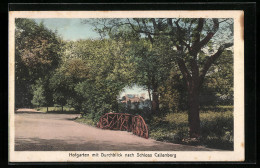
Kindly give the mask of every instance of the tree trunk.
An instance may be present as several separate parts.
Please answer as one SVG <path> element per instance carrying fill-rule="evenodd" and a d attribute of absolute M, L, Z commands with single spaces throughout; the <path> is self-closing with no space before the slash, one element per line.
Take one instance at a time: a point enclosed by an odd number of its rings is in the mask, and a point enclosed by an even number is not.
<path fill-rule="evenodd" d="M 47 107 L 47 114 L 48 112 L 48 105 Z"/>
<path fill-rule="evenodd" d="M 199 108 L 199 88 L 198 86 L 194 87 L 194 86 L 190 88 L 189 87 L 188 96 L 188 107 L 189 105 L 188 113 L 188 117 L 189 127 L 190 133 L 189 131 L 190 137 L 191 138 L 198 138 L 200 135 L 200 125 Z"/>
<path fill-rule="evenodd" d="M 154 91 L 152 93 L 152 113 L 157 114 L 159 111 L 159 96 L 157 90 L 158 89 L 154 89 Z"/>
<path fill-rule="evenodd" d="M 63 112 L 63 104 L 62 106 L 62 114 Z"/>
<path fill-rule="evenodd" d="M 151 110 L 150 111 L 152 114 L 152 101 L 151 96 L 150 87 L 148 87 L 148 95 L 149 97 Z"/>

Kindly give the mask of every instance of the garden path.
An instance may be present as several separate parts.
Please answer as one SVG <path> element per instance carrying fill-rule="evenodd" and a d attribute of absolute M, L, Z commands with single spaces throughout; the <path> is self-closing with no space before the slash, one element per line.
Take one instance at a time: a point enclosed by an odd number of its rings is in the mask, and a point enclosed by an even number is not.
<path fill-rule="evenodd" d="M 78 114 L 55 114 L 39 112 L 32 110 L 18 109 L 15 114 L 15 150 L 18 151 L 202 151 L 214 150 L 200 146 L 192 146 L 162 142 L 151 139 L 145 139 L 132 134 L 132 132 L 108 130 L 104 130 L 87 125 L 75 122 L 74 119 L 80 115 Z"/>

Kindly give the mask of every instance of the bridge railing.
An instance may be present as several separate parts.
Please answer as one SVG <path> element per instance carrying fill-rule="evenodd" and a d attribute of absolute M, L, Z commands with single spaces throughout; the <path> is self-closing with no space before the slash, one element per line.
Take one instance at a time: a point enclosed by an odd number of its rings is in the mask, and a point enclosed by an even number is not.
<path fill-rule="evenodd" d="M 97 127 L 103 129 L 118 130 L 132 132 L 134 134 L 147 139 L 149 137 L 147 124 L 145 122 L 143 118 L 139 115 L 133 115 L 125 113 L 107 113 L 102 116 L 101 117 L 97 125 Z"/>

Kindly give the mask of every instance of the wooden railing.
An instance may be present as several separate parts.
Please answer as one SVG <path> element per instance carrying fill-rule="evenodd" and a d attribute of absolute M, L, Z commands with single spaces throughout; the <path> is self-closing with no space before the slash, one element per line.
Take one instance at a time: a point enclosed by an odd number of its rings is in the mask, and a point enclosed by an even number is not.
<path fill-rule="evenodd" d="M 104 129 L 119 130 L 131 132 L 134 134 L 147 139 L 149 136 L 148 132 L 148 128 L 143 118 L 139 115 L 134 115 L 123 113 L 106 113 L 105 115 L 101 116 L 101 117 L 97 125 L 98 128 Z"/>

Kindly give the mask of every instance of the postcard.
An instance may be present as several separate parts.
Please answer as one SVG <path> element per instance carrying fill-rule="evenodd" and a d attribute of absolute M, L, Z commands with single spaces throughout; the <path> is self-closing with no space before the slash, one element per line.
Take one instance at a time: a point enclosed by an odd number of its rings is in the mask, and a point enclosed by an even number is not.
<path fill-rule="evenodd" d="M 236 161 L 241 162 L 245 160 L 244 133 L 244 12 L 236 10 L 210 10 L 196 11 L 172 10 L 150 11 L 132 11 L 9 11 L 9 162 L 184 162 L 191 161 L 195 162 Z"/>

